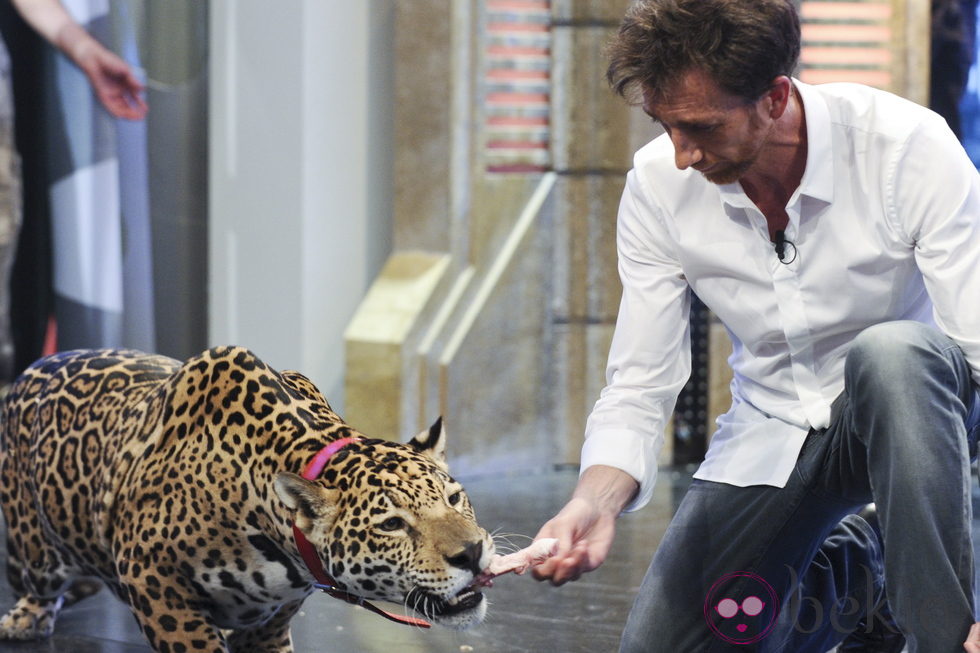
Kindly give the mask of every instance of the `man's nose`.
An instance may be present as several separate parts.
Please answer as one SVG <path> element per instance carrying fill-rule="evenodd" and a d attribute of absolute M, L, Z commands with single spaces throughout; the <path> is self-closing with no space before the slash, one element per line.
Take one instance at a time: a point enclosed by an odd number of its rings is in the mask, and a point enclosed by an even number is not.
<path fill-rule="evenodd" d="M 678 130 L 676 128 L 670 136 L 675 150 L 675 165 L 680 170 L 684 170 L 700 162 L 703 158 L 703 153 L 698 145 Z"/>

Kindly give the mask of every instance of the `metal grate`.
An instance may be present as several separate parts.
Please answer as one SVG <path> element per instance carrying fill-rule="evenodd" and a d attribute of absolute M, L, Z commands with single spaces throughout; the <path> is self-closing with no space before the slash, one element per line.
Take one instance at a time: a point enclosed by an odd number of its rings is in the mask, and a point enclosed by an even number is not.
<path fill-rule="evenodd" d="M 690 315 L 691 357 L 691 376 L 678 396 L 673 415 L 674 438 L 672 464 L 679 465 L 695 464 L 703 460 L 708 441 L 709 401 L 710 311 L 697 296 L 692 294 Z"/>
<path fill-rule="evenodd" d="M 857 82 L 891 90 L 894 82 L 892 70 L 893 53 L 892 2 L 877 0 L 804 0 L 801 5 L 802 33 L 801 80 L 808 83 L 821 83 L 835 81 Z"/>
<path fill-rule="evenodd" d="M 515 173 L 544 171 L 550 168 L 550 84 L 551 54 L 551 15 L 550 0 L 486 0 L 485 73 L 483 83 L 484 113 L 484 158 L 486 171 L 490 173 Z"/>

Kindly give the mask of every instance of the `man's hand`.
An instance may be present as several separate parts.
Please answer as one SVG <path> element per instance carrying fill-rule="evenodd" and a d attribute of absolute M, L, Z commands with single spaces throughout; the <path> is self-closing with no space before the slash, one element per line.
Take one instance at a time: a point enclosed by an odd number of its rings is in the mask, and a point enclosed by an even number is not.
<path fill-rule="evenodd" d="M 980 653 L 980 623 L 975 623 L 970 629 L 967 640 L 964 644 L 964 650 L 968 653 Z"/>
<path fill-rule="evenodd" d="M 559 540 L 558 553 L 544 563 L 533 568 L 532 573 L 537 580 L 548 580 L 556 586 L 578 579 L 582 574 L 598 568 L 607 557 L 615 535 L 615 520 L 638 490 L 638 484 L 631 476 L 617 469 L 604 466 L 595 466 L 587 469 L 583 474 L 571 499 L 561 511 L 544 525 L 535 538 L 553 537 Z"/>
<path fill-rule="evenodd" d="M 613 542 L 615 515 L 602 514 L 589 502 L 583 499 L 573 498 L 557 515 L 543 526 L 536 538 L 553 537 L 559 540 L 558 553 L 547 561 L 533 568 L 532 573 L 537 580 L 548 580 L 554 585 L 558 586 L 570 581 L 577 580 L 583 573 L 591 571 L 600 566 L 605 559 Z"/>

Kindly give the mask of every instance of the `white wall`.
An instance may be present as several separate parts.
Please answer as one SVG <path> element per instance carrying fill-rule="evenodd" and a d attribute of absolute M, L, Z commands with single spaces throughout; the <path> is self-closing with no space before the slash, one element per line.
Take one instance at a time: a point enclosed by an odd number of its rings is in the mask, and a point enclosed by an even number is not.
<path fill-rule="evenodd" d="M 338 411 L 343 405 L 343 330 L 390 250 L 391 162 L 391 68 L 393 0 L 211 0 L 211 48 L 209 254 L 210 297 L 209 343 L 246 345 L 276 369 L 298 369 L 313 379 Z"/>

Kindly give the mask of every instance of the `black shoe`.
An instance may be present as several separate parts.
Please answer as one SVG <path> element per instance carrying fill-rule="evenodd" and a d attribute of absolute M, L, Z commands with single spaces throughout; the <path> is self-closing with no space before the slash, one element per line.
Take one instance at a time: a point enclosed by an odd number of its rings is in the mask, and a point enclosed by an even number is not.
<path fill-rule="evenodd" d="M 886 604 L 877 611 L 878 616 L 886 619 L 892 623 L 886 624 L 883 619 L 874 618 L 869 632 L 867 621 L 862 620 L 855 631 L 850 634 L 837 648 L 837 653 L 901 653 L 905 648 L 906 640 L 892 620 Z"/>
<path fill-rule="evenodd" d="M 855 630 L 847 636 L 837 649 L 837 653 L 900 653 L 905 649 L 906 639 L 897 626 L 890 611 L 887 601 L 883 599 L 883 603 L 868 616 L 861 620 Z M 873 529 L 881 542 L 881 531 L 877 516 L 875 504 L 870 504 L 858 513 Z M 870 617 L 871 623 L 867 623 Z"/>

